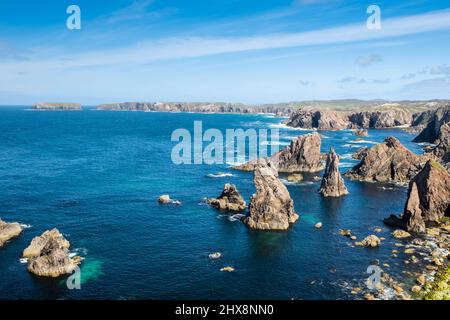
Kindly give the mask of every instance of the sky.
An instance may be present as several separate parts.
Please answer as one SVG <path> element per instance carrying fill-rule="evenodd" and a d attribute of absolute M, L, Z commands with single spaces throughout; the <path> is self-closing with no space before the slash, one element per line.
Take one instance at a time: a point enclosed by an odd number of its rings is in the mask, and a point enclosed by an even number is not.
<path fill-rule="evenodd" d="M 19 105 L 50 101 L 79 102 L 85 105 L 129 101 L 146 101 L 239 102 L 253 104 L 295 101 L 356 98 L 361 99 L 411 100 L 450 99 L 450 1 L 399 0 L 365 1 L 326 0 L 53 0 L 5 0 L 0 2 L 0 105 Z M 81 29 L 69 30 L 66 23 L 70 15 L 66 11 L 71 4 L 80 7 Z M 371 14 L 366 12 L 370 5 L 377 5 L 381 11 L 381 29 L 368 29 L 366 23 Z"/>

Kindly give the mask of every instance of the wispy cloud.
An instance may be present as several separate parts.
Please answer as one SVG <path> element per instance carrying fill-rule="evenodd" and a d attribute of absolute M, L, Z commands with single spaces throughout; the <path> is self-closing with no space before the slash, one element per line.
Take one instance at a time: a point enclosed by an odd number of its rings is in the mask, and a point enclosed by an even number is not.
<path fill-rule="evenodd" d="M 144 63 L 159 60 L 200 57 L 210 55 L 280 48 L 352 43 L 356 42 L 377 40 L 432 31 L 450 29 L 450 10 L 443 10 L 424 14 L 384 20 L 382 30 L 367 30 L 364 23 L 306 32 L 261 35 L 246 37 L 222 37 L 218 38 L 204 37 L 173 37 L 156 41 L 141 42 L 131 46 L 113 49 L 86 52 L 36 60 L 20 64 L 0 63 L 0 69 L 35 68 L 40 66 L 42 69 L 68 67 L 86 67 L 98 65 L 108 65 Z M 140 11 L 136 9 L 128 9 L 115 17 L 129 18 Z M 146 6 L 150 5 L 150 1 L 145 1 Z M 142 3 L 138 8 L 142 9 Z"/>
<path fill-rule="evenodd" d="M 375 84 L 385 84 L 390 83 L 390 79 L 389 78 L 381 79 L 367 79 L 350 76 L 341 79 L 336 82 L 339 84 L 344 84 L 348 83 L 359 84 L 366 84 L 370 83 Z"/>
<path fill-rule="evenodd" d="M 365 67 L 378 62 L 382 62 L 383 61 L 383 57 L 381 55 L 377 54 L 371 54 L 371 55 L 360 57 L 355 61 L 355 63 L 363 67 Z"/>
<path fill-rule="evenodd" d="M 416 77 L 416 74 L 414 73 L 406 73 L 408 74 L 404 74 L 403 77 L 402 75 L 400 79 L 403 80 L 408 80 L 412 79 Z"/>

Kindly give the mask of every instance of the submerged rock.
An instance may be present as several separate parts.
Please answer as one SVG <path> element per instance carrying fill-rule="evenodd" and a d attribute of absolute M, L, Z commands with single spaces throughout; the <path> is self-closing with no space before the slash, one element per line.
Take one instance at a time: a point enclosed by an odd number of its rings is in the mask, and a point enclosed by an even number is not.
<path fill-rule="evenodd" d="M 213 260 L 218 259 L 222 257 L 222 254 L 219 252 L 216 252 L 209 254 L 208 257 Z"/>
<path fill-rule="evenodd" d="M 260 160 L 254 171 L 254 183 L 257 191 L 250 197 L 250 203 L 249 216 L 244 220 L 250 228 L 262 230 L 285 230 L 300 217 L 294 210 L 293 202 L 285 185 L 279 180 L 277 172 L 273 167 L 271 163 L 265 160 Z"/>
<path fill-rule="evenodd" d="M 368 135 L 368 131 L 365 129 L 358 129 L 355 131 L 355 135 L 358 136 L 363 137 L 367 137 Z"/>
<path fill-rule="evenodd" d="M 375 235 L 369 235 L 361 241 L 360 242 L 356 242 L 355 245 L 359 246 L 372 247 L 377 247 L 381 244 L 381 240 Z"/>
<path fill-rule="evenodd" d="M 218 209 L 236 212 L 241 211 L 246 209 L 246 203 L 242 197 L 234 184 L 228 183 L 224 185 L 224 189 L 219 197 L 214 199 L 208 199 L 207 202 L 212 206 Z"/>
<path fill-rule="evenodd" d="M 46 231 L 40 236 L 34 238 L 29 246 L 24 250 L 23 255 L 24 258 L 28 258 L 28 270 L 34 274 L 46 277 L 57 277 L 66 274 L 71 274 L 81 262 L 81 258 L 77 256 L 70 258 L 68 249 L 70 244 L 56 228 L 49 231 Z"/>
<path fill-rule="evenodd" d="M 292 174 L 288 175 L 286 179 L 290 182 L 295 182 L 293 183 L 299 182 L 303 180 L 303 176 L 300 174 Z"/>
<path fill-rule="evenodd" d="M 345 185 L 338 168 L 339 164 L 339 156 L 335 152 L 333 148 L 331 148 L 327 158 L 325 169 L 321 184 L 319 191 L 323 196 L 328 197 L 337 197 L 345 195 L 349 193 Z"/>
<path fill-rule="evenodd" d="M 171 203 L 171 199 L 169 195 L 161 195 L 160 197 L 159 195 L 158 201 L 159 203 L 166 204 Z"/>
<path fill-rule="evenodd" d="M 2 247 L 6 242 L 15 237 L 16 237 L 21 234 L 22 230 L 23 230 L 19 223 L 9 223 L 5 222 L 0 219 L 0 247 Z"/>
<path fill-rule="evenodd" d="M 383 143 L 373 146 L 362 159 L 360 163 L 355 166 L 344 175 L 355 180 L 367 181 L 390 182 L 407 182 L 419 172 L 423 164 L 427 159 L 427 157 L 416 155 L 403 146 L 397 138 L 393 137 L 387 137 Z"/>

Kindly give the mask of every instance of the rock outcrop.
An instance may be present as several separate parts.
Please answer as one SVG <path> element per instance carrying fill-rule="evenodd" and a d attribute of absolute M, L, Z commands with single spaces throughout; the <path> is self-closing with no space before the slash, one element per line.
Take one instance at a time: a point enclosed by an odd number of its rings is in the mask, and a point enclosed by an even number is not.
<path fill-rule="evenodd" d="M 307 172 L 317 172 L 323 169 L 320 150 L 321 144 L 321 138 L 319 133 L 311 133 L 310 134 L 302 135 L 291 141 L 290 145 L 276 153 L 268 159 L 277 170 L 282 173 Z M 246 171 L 253 171 L 259 160 L 253 160 L 255 161 L 250 161 L 242 165 L 234 166 L 234 169 Z"/>
<path fill-rule="evenodd" d="M 339 156 L 335 152 L 333 148 L 331 148 L 329 154 L 328 154 L 324 173 L 319 191 L 323 196 L 328 197 L 337 197 L 342 196 L 348 194 L 348 191 L 345 185 L 338 168 L 339 164 Z"/>
<path fill-rule="evenodd" d="M 387 137 L 383 143 L 376 145 L 369 149 L 359 164 L 358 164 L 345 174 L 349 178 L 362 181 L 393 182 L 403 183 L 408 181 L 418 173 L 421 169 L 423 164 L 427 158 L 422 156 L 416 155 L 403 146 L 397 138 L 393 137 Z"/>
<path fill-rule="evenodd" d="M 65 103 L 51 102 L 47 102 L 45 103 L 40 103 L 33 105 L 32 109 L 36 110 L 57 111 L 80 111 L 83 109 L 82 108 L 81 104 L 77 103 Z"/>
<path fill-rule="evenodd" d="M 28 259 L 28 269 L 30 272 L 39 276 L 48 277 L 57 277 L 63 275 L 72 273 L 81 262 L 81 258 L 77 256 L 70 258 L 69 251 L 70 244 L 56 228 L 49 231 L 46 231 L 40 236 L 34 238 L 29 246 L 23 251 L 23 257 Z"/>
<path fill-rule="evenodd" d="M 322 170 L 323 166 L 321 162 L 321 155 L 320 151 L 321 143 L 321 138 L 319 133 L 311 133 L 309 134 L 303 135 L 291 141 L 290 145 L 272 156 L 270 159 L 271 162 L 277 165 L 278 172 L 288 173 L 299 172 L 317 172 Z"/>
<path fill-rule="evenodd" d="M 225 184 L 221 195 L 217 198 L 208 199 L 207 202 L 212 206 L 218 209 L 227 211 L 238 212 L 246 209 L 246 203 L 242 197 L 234 184 L 229 184 Z"/>
<path fill-rule="evenodd" d="M 354 159 L 361 160 L 365 157 L 370 149 L 367 147 L 361 147 L 361 148 L 357 150 L 353 155 L 352 153 L 352 158 Z"/>
<path fill-rule="evenodd" d="M 440 164 L 433 160 L 429 160 L 421 171 L 410 181 L 407 199 L 402 217 L 399 218 L 392 216 L 384 220 L 386 224 L 397 227 L 401 227 L 407 231 L 418 232 L 425 232 L 427 226 L 439 223 L 442 217 L 450 215 L 450 174 Z"/>
<path fill-rule="evenodd" d="M 296 127 L 308 129 L 331 130 L 339 130 L 347 128 L 349 125 L 346 115 L 340 112 L 331 110 L 306 110 L 300 109 L 292 114 L 289 120 L 286 124 L 292 127 Z"/>
<path fill-rule="evenodd" d="M 446 105 L 448 106 L 441 107 L 435 110 L 427 112 L 426 118 L 429 119 L 426 126 L 413 141 L 416 142 L 422 142 L 437 143 L 440 135 L 441 127 L 445 124 L 450 122 L 450 105 Z"/>
<path fill-rule="evenodd" d="M 262 159 L 257 162 L 254 172 L 254 183 L 257 191 L 251 196 L 250 201 L 249 216 L 245 218 L 245 222 L 251 229 L 268 230 L 285 230 L 289 228 L 290 224 L 294 223 L 299 217 L 294 209 L 293 202 L 285 185 L 279 180 L 277 172 L 267 160 Z"/>
<path fill-rule="evenodd" d="M 8 241 L 15 237 L 16 237 L 21 234 L 22 230 L 22 228 L 19 223 L 9 223 L 5 222 L 0 219 L 0 248 Z"/>
<path fill-rule="evenodd" d="M 412 114 L 410 111 L 402 109 L 401 110 L 395 109 L 390 109 L 392 110 L 374 111 L 358 112 L 354 113 L 349 116 L 349 120 L 352 125 L 363 128 L 387 128 L 405 125 L 410 125 L 412 121 Z"/>
<path fill-rule="evenodd" d="M 431 153 L 437 158 L 441 160 L 442 160 L 442 162 L 446 163 L 450 162 L 450 122 L 448 122 L 440 127 L 439 141 L 438 145 L 431 150 Z"/>

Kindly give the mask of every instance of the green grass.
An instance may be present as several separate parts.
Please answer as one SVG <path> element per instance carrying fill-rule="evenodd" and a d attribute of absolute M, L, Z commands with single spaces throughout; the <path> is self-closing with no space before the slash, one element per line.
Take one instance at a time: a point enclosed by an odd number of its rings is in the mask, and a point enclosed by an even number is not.
<path fill-rule="evenodd" d="M 427 289 L 430 291 L 426 293 L 424 297 L 425 300 L 450 300 L 450 264 L 446 268 L 437 273 L 433 282 L 429 285 L 427 285 Z"/>

